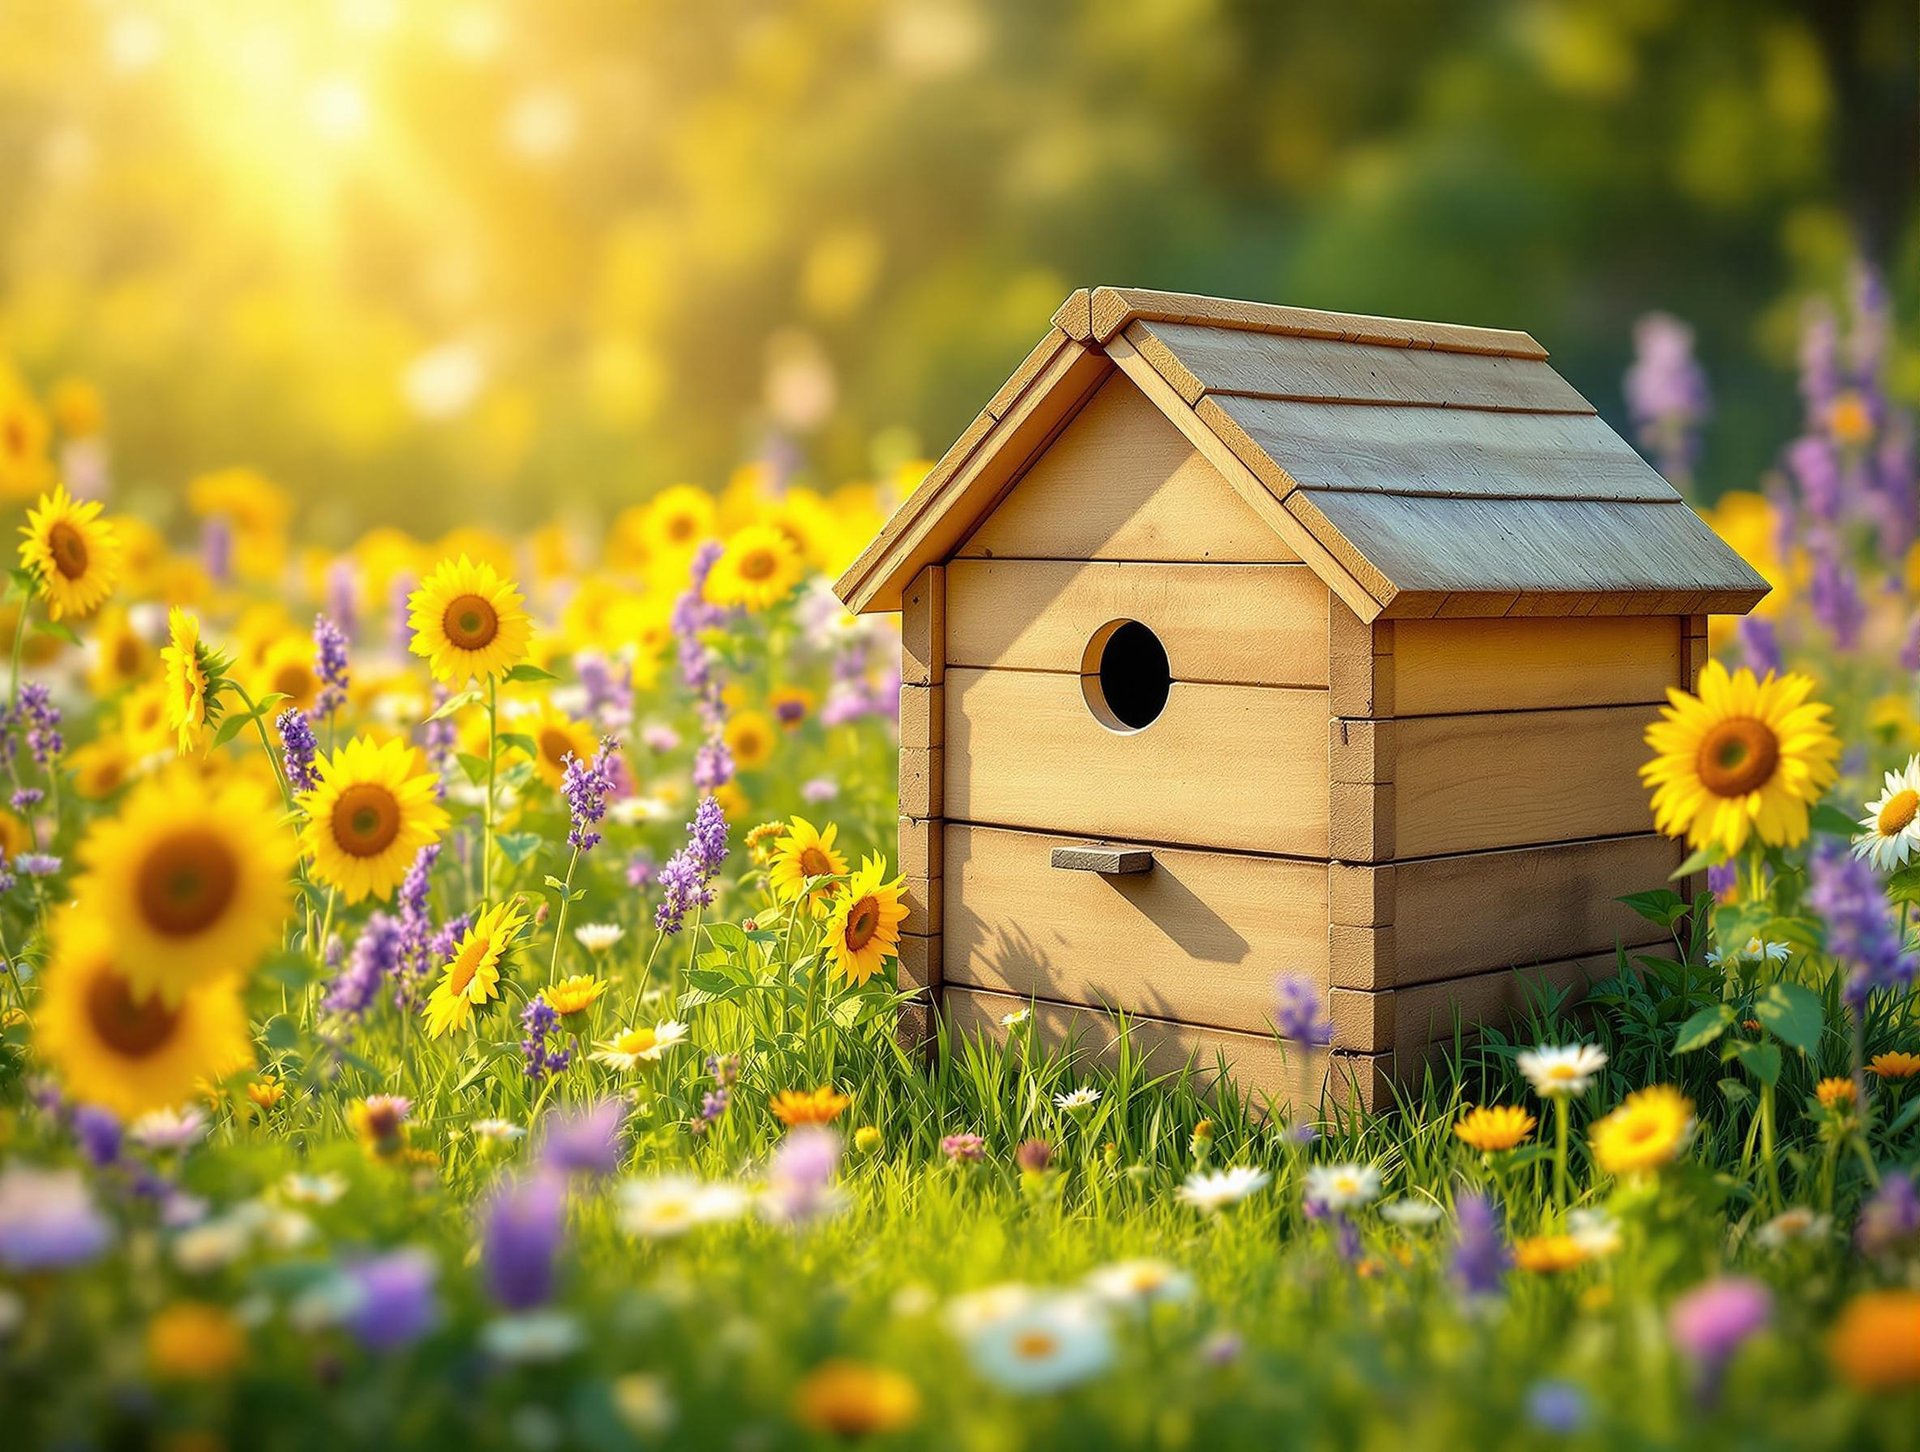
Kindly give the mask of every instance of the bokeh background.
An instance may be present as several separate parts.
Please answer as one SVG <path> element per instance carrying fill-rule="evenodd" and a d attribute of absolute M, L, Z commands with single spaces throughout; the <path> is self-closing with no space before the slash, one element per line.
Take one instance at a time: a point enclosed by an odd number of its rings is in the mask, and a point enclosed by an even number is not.
<path fill-rule="evenodd" d="M 1902 320 L 1916 301 L 1915 5 L 1864 0 L 1341 0 L 702 0 L 5 0 L 0 18 L 0 349 L 36 389 L 81 408 L 97 390 L 120 497 L 185 525 L 188 481 L 233 464 L 260 469 L 295 501 L 297 536 L 337 544 L 375 522 L 426 532 L 549 517 L 557 503 L 589 522 L 681 479 L 717 487 L 746 459 L 822 484 L 903 477 L 946 444 L 1024 353 L 1070 286 L 1106 281 L 1526 328 L 1616 424 L 1635 317 L 1662 308 L 1691 321 L 1715 398 L 1697 489 L 1750 488 L 1780 448 L 1805 297 L 1840 290 L 1856 256 L 1879 266 Z M 1897 352 L 1888 376 L 1896 399 L 1920 399 L 1920 359 Z"/>

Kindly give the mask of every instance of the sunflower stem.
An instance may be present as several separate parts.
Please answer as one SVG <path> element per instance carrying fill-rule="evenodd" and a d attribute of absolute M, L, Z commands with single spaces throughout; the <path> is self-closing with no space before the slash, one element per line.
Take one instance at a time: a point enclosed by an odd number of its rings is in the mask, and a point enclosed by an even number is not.
<path fill-rule="evenodd" d="M 1555 1127 L 1554 1182 L 1556 1219 L 1564 1216 L 1567 1205 L 1569 1184 L 1568 1165 L 1568 1152 L 1570 1109 L 1568 1096 L 1564 1094 L 1554 1095 Z"/>
<path fill-rule="evenodd" d="M 1760 1123 L 1761 1153 L 1769 1194 L 1768 1208 L 1770 1213 L 1777 1213 L 1782 1207 L 1783 1201 L 1775 1150 L 1775 1091 L 1773 1085 L 1763 1080 L 1760 1086 Z"/>
<path fill-rule="evenodd" d="M 488 690 L 488 773 L 482 851 L 482 903 L 491 902 L 492 868 L 498 747 L 497 728 L 497 678 L 490 678 Z"/>

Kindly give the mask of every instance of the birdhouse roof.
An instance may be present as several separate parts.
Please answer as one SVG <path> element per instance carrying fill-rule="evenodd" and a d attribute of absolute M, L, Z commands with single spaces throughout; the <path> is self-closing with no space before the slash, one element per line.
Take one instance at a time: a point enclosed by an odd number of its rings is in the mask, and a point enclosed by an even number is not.
<path fill-rule="evenodd" d="M 899 609 L 902 590 L 923 566 L 945 559 L 992 509 L 1085 401 L 1116 369 L 1126 374 L 1283 538 L 1360 617 L 1746 613 L 1769 591 L 1765 580 L 1710 530 L 1681 497 L 1546 361 L 1547 351 L 1524 332 L 1361 316 L 1162 292 L 1104 287 L 1075 291 L 1054 316 L 1052 329 L 837 583 L 838 594 L 855 611 Z"/>

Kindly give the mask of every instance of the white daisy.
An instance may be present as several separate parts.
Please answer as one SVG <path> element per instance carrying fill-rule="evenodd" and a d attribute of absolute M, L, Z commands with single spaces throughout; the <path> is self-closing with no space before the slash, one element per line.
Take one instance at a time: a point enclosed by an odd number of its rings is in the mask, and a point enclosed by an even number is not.
<path fill-rule="evenodd" d="M 1593 1078 L 1607 1063 L 1607 1055 L 1596 1047 L 1585 1045 L 1564 1047 L 1540 1047 L 1518 1054 L 1517 1066 L 1538 1094 L 1547 1098 L 1577 1096 L 1587 1091 Z"/>
<path fill-rule="evenodd" d="M 1012 1315 L 985 1324 L 966 1340 L 966 1350 L 977 1372 L 1004 1390 L 1019 1394 L 1050 1393 L 1083 1382 L 1103 1372 L 1113 1360 L 1114 1347 L 1106 1319 L 1097 1302 L 1083 1295 L 1051 1292 L 1037 1295 Z"/>
<path fill-rule="evenodd" d="M 600 923 L 581 924 L 575 930 L 574 935 L 577 941 L 591 953 L 597 954 L 605 952 L 620 942 L 625 935 L 625 928 L 618 924 Z"/>
<path fill-rule="evenodd" d="M 1213 1213 L 1242 1200 L 1265 1187 L 1272 1178 L 1267 1171 L 1254 1167 L 1239 1166 L 1210 1173 L 1199 1171 L 1192 1172 L 1175 1194 L 1180 1201 L 1208 1213 Z"/>
<path fill-rule="evenodd" d="M 1347 1163 L 1312 1167 L 1307 1171 L 1304 1194 L 1305 1200 L 1332 1212 L 1353 1209 L 1369 1203 L 1378 1197 L 1381 1187 L 1380 1171 L 1371 1164 Z"/>
<path fill-rule="evenodd" d="M 1018 1283 L 1001 1283 L 957 1296 L 947 1304 L 944 1314 L 945 1324 L 955 1336 L 966 1338 L 993 1324 L 1003 1321 L 1023 1311 L 1039 1293 L 1029 1286 Z"/>
<path fill-rule="evenodd" d="M 283 1178 L 278 1186 L 280 1197 L 291 1203 L 325 1206 L 335 1203 L 344 1195 L 348 1187 L 347 1180 L 337 1173 L 328 1172 L 314 1175 L 290 1174 Z"/>
<path fill-rule="evenodd" d="M 1098 1102 L 1101 1096 L 1097 1089 L 1087 1086 L 1064 1093 L 1056 1094 L 1054 1100 L 1056 1107 L 1070 1113 L 1077 1112 L 1090 1108 Z"/>
<path fill-rule="evenodd" d="M 628 1181 L 619 1191 L 621 1225 L 631 1235 L 653 1239 L 677 1237 L 697 1227 L 739 1218 L 750 1206 L 748 1191 L 725 1181 L 707 1182 L 690 1176 L 670 1175 Z"/>
<path fill-rule="evenodd" d="M 1765 962 L 1777 964 L 1786 962 L 1792 954 L 1792 946 L 1784 942 L 1766 941 L 1756 935 L 1750 938 L 1737 954 L 1733 955 L 1734 961 Z M 1725 966 L 1726 958 L 1718 949 L 1708 950 L 1706 957 L 1707 964 L 1715 968 Z"/>
<path fill-rule="evenodd" d="M 1619 1224 L 1616 1218 L 1601 1209 L 1573 1210 L 1568 1216 L 1567 1231 L 1569 1236 L 1590 1258 L 1597 1259 L 1611 1255 L 1621 1247 L 1622 1239 Z"/>
<path fill-rule="evenodd" d="M 1859 820 L 1865 835 L 1856 838 L 1853 847 L 1855 855 L 1869 860 L 1878 871 L 1890 872 L 1904 865 L 1911 859 L 1920 840 L 1920 755 L 1915 755 L 1900 770 L 1885 772 L 1883 789 L 1877 800 L 1865 804 L 1866 816 Z"/>
<path fill-rule="evenodd" d="M 207 1118 L 200 1110 L 189 1108 L 153 1110 L 139 1117 L 128 1128 L 129 1137 L 138 1145 L 151 1151 L 181 1151 L 199 1142 L 207 1132 Z"/>
<path fill-rule="evenodd" d="M 1803 1206 L 1794 1206 L 1782 1211 L 1759 1227 L 1754 1233 L 1754 1241 L 1765 1249 L 1777 1250 L 1795 1241 L 1817 1241 L 1825 1239 L 1832 1230 L 1832 1217 Z"/>
<path fill-rule="evenodd" d="M 641 1063 L 658 1061 L 671 1050 L 687 1040 L 690 1031 L 688 1023 L 668 1018 L 651 1027 L 640 1026 L 623 1030 L 613 1038 L 602 1042 L 590 1058 L 622 1071 L 631 1071 Z"/>
<path fill-rule="evenodd" d="M 474 1138 L 496 1144 L 509 1143 L 523 1138 L 526 1132 L 525 1128 L 509 1120 L 501 1118 L 483 1118 L 472 1122 L 467 1128 Z"/>
<path fill-rule="evenodd" d="M 1438 1204 L 1429 1200 L 1411 1197 L 1402 1197 L 1382 1204 L 1377 1212 L 1381 1218 L 1392 1224 L 1406 1228 L 1418 1228 L 1434 1224 L 1443 1218 L 1444 1212 Z"/>
<path fill-rule="evenodd" d="M 1032 1010 L 1028 1008 L 1022 1008 L 1002 1016 L 999 1023 L 1002 1027 L 1011 1031 L 1020 1029 L 1027 1025 L 1032 1019 Z"/>
<path fill-rule="evenodd" d="M 1098 1299 L 1116 1306 L 1144 1307 L 1156 1304 L 1180 1304 L 1192 1299 L 1195 1284 L 1188 1274 L 1161 1260 L 1144 1258 L 1118 1262 L 1094 1270 L 1086 1278 L 1086 1288 Z"/>

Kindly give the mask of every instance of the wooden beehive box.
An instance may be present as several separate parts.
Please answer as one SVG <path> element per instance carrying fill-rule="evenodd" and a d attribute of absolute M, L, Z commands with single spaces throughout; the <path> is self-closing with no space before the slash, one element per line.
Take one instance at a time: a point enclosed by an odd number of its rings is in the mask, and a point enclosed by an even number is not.
<path fill-rule="evenodd" d="M 1042 1030 L 1110 1044 L 1113 1008 L 1132 1016 L 1136 1041 L 1164 1062 L 1225 1051 L 1242 1083 L 1309 1108 L 1325 1091 L 1372 1108 L 1456 1029 L 1510 1016 L 1539 977 L 1569 985 L 1610 971 L 1616 949 L 1660 936 L 1614 899 L 1667 882 L 1681 848 L 1654 833 L 1637 772 L 1644 728 L 1669 686 L 1690 686 L 1705 659 L 1707 614 L 1748 611 L 1768 588 L 1548 363 L 1525 333 L 1344 315 L 1175 294 L 1100 288 L 1071 295 L 1054 326 L 837 585 L 852 610 L 903 613 L 899 856 L 912 895 L 901 977 L 958 1028 L 990 1027 L 1031 1000 Z M 1271 1032 L 1276 978 L 1304 974 L 1328 992 L 1332 1047 L 1284 1046 Z"/>

